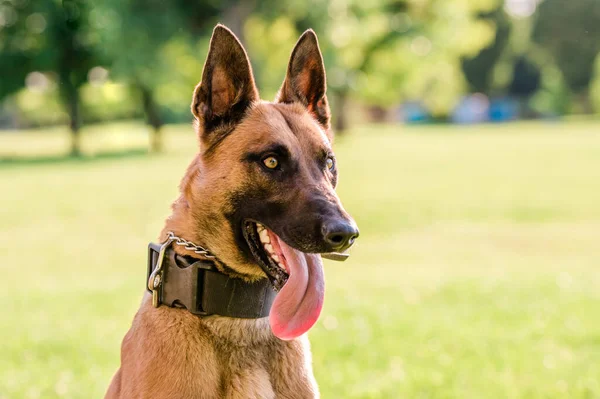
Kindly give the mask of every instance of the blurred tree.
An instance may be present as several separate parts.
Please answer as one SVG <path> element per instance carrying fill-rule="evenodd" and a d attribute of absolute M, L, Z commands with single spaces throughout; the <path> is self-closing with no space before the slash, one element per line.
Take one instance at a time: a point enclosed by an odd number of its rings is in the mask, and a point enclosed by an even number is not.
<path fill-rule="evenodd" d="M 236 1 L 223 2 L 223 11 L 220 22 L 222 23 L 232 30 L 244 45 L 246 45 L 244 26 L 248 18 L 256 9 L 256 0 L 240 0 Z"/>
<path fill-rule="evenodd" d="M 352 19 L 361 19 L 370 20 L 374 23 L 389 28 L 379 32 L 375 32 L 361 44 L 362 56 L 356 62 L 336 71 L 337 75 L 332 82 L 333 100 L 337 105 L 336 130 L 343 132 L 347 129 L 348 125 L 347 103 L 351 87 L 357 75 L 364 75 L 368 73 L 372 62 L 377 52 L 388 47 L 398 39 L 412 33 L 415 27 L 403 25 L 403 20 L 410 18 L 407 13 L 409 6 L 408 1 L 400 0 L 383 1 L 377 8 L 361 7 L 362 3 L 355 2 L 349 10 L 342 11 L 345 13 L 352 13 Z M 328 36 L 331 37 L 344 33 L 334 31 Z M 330 15 L 335 15 L 336 9 L 330 9 Z M 343 60 L 338 60 L 338 66 L 343 65 Z M 330 57 L 335 57 L 335 49 Z"/>
<path fill-rule="evenodd" d="M 569 88 L 578 99 L 583 110 L 588 113 L 592 111 L 589 88 L 593 75 L 595 59 L 600 52 L 600 0 L 546 0 L 539 5 L 533 32 L 533 39 L 551 54 L 562 73 Z"/>
<path fill-rule="evenodd" d="M 75 156 L 80 155 L 80 137 L 81 119 L 79 89 L 87 81 L 88 71 L 100 62 L 96 56 L 94 38 L 88 28 L 88 16 L 90 8 L 85 0 L 63 0 L 61 7 L 53 1 L 47 1 L 55 6 L 49 7 L 50 25 L 49 35 L 51 39 L 50 46 L 44 50 L 54 54 L 52 65 L 58 75 L 59 91 L 70 118 L 70 128 L 72 135 L 72 145 L 71 154 Z"/>
<path fill-rule="evenodd" d="M 231 2 L 215 2 L 178 0 L 170 2 L 162 0 L 106 0 L 94 10 L 94 26 L 102 35 L 106 56 L 113 60 L 111 71 L 116 78 L 129 82 L 141 101 L 147 124 L 151 127 L 151 150 L 160 151 L 163 146 L 161 131 L 165 121 L 165 111 L 161 105 L 158 93 L 162 91 L 165 97 L 173 97 L 173 91 L 182 88 L 179 82 L 190 74 L 195 76 L 195 85 L 201 74 L 202 64 L 197 65 L 195 58 L 201 59 L 204 54 L 193 54 L 197 50 L 194 44 L 198 36 L 206 36 L 210 31 L 223 7 L 228 6 Z M 186 86 L 189 92 L 184 96 L 191 99 L 192 88 Z"/>
<path fill-rule="evenodd" d="M 488 23 L 495 26 L 495 33 L 493 41 L 486 47 L 473 57 L 466 57 L 462 58 L 462 69 L 469 86 L 470 91 L 482 93 L 489 95 L 491 91 L 493 71 L 501 57 L 504 50 L 509 40 L 511 28 L 510 20 L 504 11 L 503 5 L 501 4 L 495 10 L 488 12 L 482 12 L 477 15 L 477 20 Z"/>
<path fill-rule="evenodd" d="M 32 69 L 33 60 L 36 56 L 45 39 L 42 35 L 46 27 L 46 21 L 42 14 L 35 14 L 33 5 L 29 2 L 14 3 L 10 2 L 5 2 L 0 5 L 0 13 L 2 20 L 2 24 L 0 28 L 0 77 L 0 100 L 23 87 L 28 71 Z M 31 32 L 28 28 L 28 21 L 37 21 L 37 26 Z"/>
<path fill-rule="evenodd" d="M 405 22 L 410 2 L 405 0 L 379 0 L 371 2 L 349 1 L 314 1 L 309 3 L 304 1 L 293 0 L 289 2 L 267 1 L 261 2 L 257 9 L 258 13 L 250 21 L 250 33 L 253 37 L 249 44 L 259 56 L 258 80 L 270 80 L 263 85 L 270 87 L 281 84 L 280 80 L 271 82 L 273 67 L 263 77 L 260 65 L 272 65 L 271 59 L 282 57 L 281 51 L 273 51 L 273 46 L 292 45 L 297 35 L 309 28 L 315 29 L 320 38 L 320 43 L 328 73 L 328 95 L 335 109 L 334 128 L 341 133 L 347 128 L 347 101 L 350 93 L 356 89 L 357 76 L 366 74 L 376 53 L 382 49 L 390 46 L 398 39 L 410 33 L 414 29 Z M 289 50 L 285 49 L 285 55 L 289 55 Z M 276 63 L 282 63 L 277 58 Z"/>
<path fill-rule="evenodd" d="M 405 12 L 401 11 L 395 14 L 384 13 L 382 17 L 374 13 L 371 22 L 359 18 L 351 31 L 359 42 L 365 36 L 365 32 L 380 36 L 391 29 L 397 31 L 393 39 L 383 43 L 372 53 L 370 62 L 364 67 L 364 73 L 356 74 L 356 90 L 363 99 L 372 104 L 387 106 L 406 100 L 421 100 L 435 118 L 442 119 L 449 113 L 459 99 L 465 88 L 460 62 L 461 56 L 473 56 L 494 40 L 496 28 L 491 22 L 477 19 L 478 15 L 498 8 L 499 0 L 446 1 L 442 0 L 430 0 L 428 1 L 409 1 Z M 352 71 L 357 64 L 353 57 L 353 46 L 339 45 L 337 50 L 346 61 L 346 69 Z"/>
<path fill-rule="evenodd" d="M 538 66 L 532 62 L 524 55 L 519 55 L 516 60 L 513 67 L 513 78 L 508 89 L 509 94 L 519 99 L 524 107 L 526 113 L 528 112 L 527 107 L 527 102 L 535 93 L 540 88 L 541 80 L 541 72 Z"/>
<path fill-rule="evenodd" d="M 38 2 L 21 1 L 17 2 L 3 2 L 2 13 L 4 19 L 8 14 L 10 19 L 0 31 L 1 58 L 0 65 L 0 72 L 9 78 L 0 80 L 0 98 L 21 88 L 25 83 L 25 78 L 35 71 L 53 72 L 58 80 L 60 96 L 69 116 L 72 139 L 71 154 L 80 155 L 80 136 L 81 118 L 79 92 L 80 87 L 86 82 L 88 71 L 100 61 L 96 58 L 94 37 L 88 28 L 87 19 L 90 7 L 85 0 L 64 0 L 60 2 L 53 0 Z"/>

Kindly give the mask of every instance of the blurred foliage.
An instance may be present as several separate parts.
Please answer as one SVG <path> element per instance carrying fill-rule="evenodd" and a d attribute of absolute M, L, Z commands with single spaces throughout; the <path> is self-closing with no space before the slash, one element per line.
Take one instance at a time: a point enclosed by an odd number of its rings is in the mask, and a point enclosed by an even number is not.
<path fill-rule="evenodd" d="M 124 85 L 112 82 L 107 82 L 101 85 L 93 84 L 87 84 L 82 87 L 81 92 L 84 120 L 91 122 L 98 122 L 111 119 L 130 119 L 141 116 L 139 111 L 134 105 L 139 101 L 131 91 Z"/>
<path fill-rule="evenodd" d="M 246 47 L 250 55 L 257 84 L 262 98 L 273 100 L 284 79 L 290 53 L 298 37 L 298 32 L 292 20 L 286 17 L 281 17 L 270 20 L 255 14 L 249 18 L 245 26 Z"/>
<path fill-rule="evenodd" d="M 462 54 L 476 54 L 494 35 L 494 26 L 475 19 L 475 15 L 498 7 L 498 0 L 461 1 L 445 1 L 441 0 L 415 1 L 381 0 L 370 2 L 336 0 L 329 2 L 295 2 L 270 4 L 267 12 L 251 17 L 246 26 L 250 52 L 258 62 L 257 75 L 268 95 L 273 95 L 281 82 L 285 68 L 284 59 L 296 37 L 304 28 L 313 27 L 321 34 L 321 44 L 328 73 L 328 83 L 334 103 L 339 105 L 336 113 L 340 118 L 348 95 L 363 103 L 381 106 L 389 106 L 408 99 L 423 99 L 434 114 L 448 114 L 465 89 L 458 59 Z M 290 8 L 286 14 L 283 9 L 284 5 Z"/>
<path fill-rule="evenodd" d="M 600 111 L 600 56 L 596 58 L 595 71 L 595 79 L 592 83 L 590 93 L 591 91 L 591 101 L 593 105 L 595 110 Z"/>
<path fill-rule="evenodd" d="M 547 50 L 552 56 L 562 73 L 566 83 L 574 95 L 582 96 L 583 108 L 590 108 L 589 95 L 589 89 L 593 76 L 595 61 L 600 51 L 600 2 L 596 0 L 546 0 L 540 4 L 533 32 L 533 39 Z"/>
<path fill-rule="evenodd" d="M 600 3 L 596 0 L 543 0 L 534 15 L 522 15 L 523 5 L 536 8 L 537 0 L 376 0 L 369 2 L 354 0 L 275 1 L 237 0 L 218 1 L 108 0 L 97 2 L 86 0 L 0 0 L 0 100 L 5 99 L 0 120 L 21 126 L 69 122 L 75 136 L 81 124 L 105 120 L 144 117 L 154 133 L 154 149 L 161 148 L 160 130 L 164 123 L 190 120 L 189 106 L 192 90 L 200 78 L 212 28 L 217 21 L 226 24 L 238 35 L 248 50 L 263 98 L 273 99 L 282 81 L 290 52 L 298 36 L 310 27 L 318 33 L 328 73 L 329 97 L 334 108 L 335 127 L 343 131 L 349 123 L 350 103 L 387 109 L 403 102 L 421 103 L 435 119 L 446 119 L 467 93 L 480 92 L 491 98 L 506 96 L 518 97 L 537 114 L 559 114 L 571 112 L 590 112 L 593 106 L 600 110 L 597 94 L 600 78 L 596 65 L 600 46 Z"/>
<path fill-rule="evenodd" d="M 68 123 L 69 117 L 61 103 L 56 83 L 52 82 L 49 87 L 44 90 L 20 90 L 14 98 L 15 104 L 20 111 L 20 116 L 28 121 L 35 126 L 62 124 Z"/>
<path fill-rule="evenodd" d="M 160 129 L 168 117 L 168 110 L 184 110 L 189 108 L 180 102 L 177 93 L 190 93 L 200 76 L 201 65 L 192 53 L 192 47 L 186 35 L 192 32 L 204 33 L 221 10 L 217 6 L 218 2 L 187 2 L 182 0 L 171 2 L 159 0 L 106 0 L 93 9 L 94 28 L 102 38 L 104 45 L 100 51 L 111 61 L 111 69 L 116 79 L 129 83 L 131 88 L 138 94 L 148 124 L 153 128 L 154 134 L 152 145 L 153 149 L 159 151 L 162 147 L 162 141 L 159 135 Z"/>
<path fill-rule="evenodd" d="M 100 62 L 97 50 L 97 36 L 90 26 L 88 17 L 91 6 L 86 0 L 46 0 L 37 2 L 21 0 L 4 1 L 1 8 L 2 24 L 0 31 L 0 47 L 2 51 L 0 66 L 0 74 L 11 78 L 1 80 L 6 83 L 0 84 L 0 97 L 15 91 L 26 82 L 23 75 L 29 78 L 31 73 L 37 71 L 50 72 L 58 84 L 58 93 L 70 117 L 70 126 L 73 134 L 72 151 L 74 155 L 79 155 L 78 133 L 81 123 L 79 89 L 87 80 L 89 71 Z"/>
<path fill-rule="evenodd" d="M 541 114 L 546 113 L 562 115 L 568 113 L 571 100 L 569 90 L 558 67 L 554 65 L 549 65 L 542 69 L 540 88 L 533 97 L 531 101 L 531 107 Z"/>
<path fill-rule="evenodd" d="M 480 13 L 477 17 L 479 21 L 489 24 L 495 27 L 494 37 L 490 44 L 473 57 L 462 59 L 462 68 L 471 91 L 482 93 L 489 93 L 492 85 L 493 71 L 499 60 L 508 42 L 511 28 L 510 20 L 504 11 L 500 3 L 498 8 L 490 12 Z"/>
<path fill-rule="evenodd" d="M 108 120 L 118 120 L 138 118 L 142 115 L 136 104 L 140 101 L 135 94 L 124 85 L 113 82 L 106 82 L 102 84 L 95 84 L 87 83 L 81 86 L 80 91 L 82 106 L 81 112 L 83 121 L 87 123 L 101 122 Z M 25 119 L 33 126 L 55 125 L 68 123 L 69 116 L 62 105 L 56 83 L 51 82 L 49 87 L 44 90 L 21 90 L 13 97 L 12 106 L 19 110 L 20 117 Z"/>

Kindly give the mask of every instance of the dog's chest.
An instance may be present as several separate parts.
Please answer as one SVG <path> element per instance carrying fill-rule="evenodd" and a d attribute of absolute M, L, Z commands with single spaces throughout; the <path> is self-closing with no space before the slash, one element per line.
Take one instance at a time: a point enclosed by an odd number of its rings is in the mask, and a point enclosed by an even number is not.
<path fill-rule="evenodd" d="M 239 348 L 222 352 L 222 381 L 224 389 L 225 398 L 275 398 L 275 392 L 271 380 L 269 363 L 265 351 L 246 348 Z"/>
<path fill-rule="evenodd" d="M 299 398 L 317 398 L 319 395 L 312 371 L 308 341 L 304 338 L 290 342 L 279 341 L 267 343 L 254 348 L 242 348 L 221 353 L 222 367 L 222 379 L 225 398 L 276 398 L 283 397 L 292 399 Z"/>
<path fill-rule="evenodd" d="M 258 369 L 239 370 L 229 375 L 229 381 L 225 383 L 225 398 L 255 398 L 274 399 L 276 396 L 268 374 L 267 370 L 263 368 L 256 368 Z"/>

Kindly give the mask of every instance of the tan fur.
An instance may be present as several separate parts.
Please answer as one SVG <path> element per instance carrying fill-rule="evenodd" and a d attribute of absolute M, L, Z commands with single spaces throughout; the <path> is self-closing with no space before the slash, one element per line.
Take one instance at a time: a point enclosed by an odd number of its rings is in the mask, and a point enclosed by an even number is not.
<path fill-rule="evenodd" d="M 297 83 L 303 92 L 299 96 L 310 94 L 310 101 L 289 101 L 282 97 L 281 103 L 259 102 L 245 53 L 235 38 L 223 28 L 216 28 L 201 84 L 196 87 L 192 108 L 201 145 L 199 154 L 193 159 L 180 185 L 180 196 L 174 203 L 159 239 L 164 242 L 169 231 L 210 249 L 227 267 L 217 264 L 222 271 L 250 281 L 266 278 L 261 268 L 241 255 L 225 215 L 234 205 L 225 200 L 227 193 L 248 186 L 269 186 L 268 178 L 243 162 L 242 157 L 250 151 L 259 151 L 272 142 L 282 143 L 300 159 L 294 181 L 309 194 L 317 190 L 328 201 L 342 208 L 334 191 L 334 176 L 314 167 L 317 154 L 330 149 L 329 121 L 315 117 L 314 105 L 327 107 L 324 86 L 311 90 L 311 84 L 324 85 L 324 74 L 316 83 L 309 80 L 309 74 L 301 68 L 287 77 L 280 96 L 293 95 L 286 84 Z M 163 306 L 153 308 L 150 294 L 146 294 L 121 347 L 121 366 L 115 375 L 106 395 L 108 399 L 159 398 L 163 399 L 204 398 L 318 398 L 319 394 L 312 370 L 310 348 L 306 335 L 291 341 L 283 341 L 272 335 L 268 319 L 237 319 L 218 316 L 198 317 L 185 310 Z M 298 53 L 316 57 L 306 64 L 311 69 L 322 68 L 322 60 L 313 34 L 300 39 Z M 230 115 L 233 104 L 245 100 L 249 104 L 241 120 L 234 114 L 211 132 L 206 132 L 207 119 L 217 115 Z M 290 194 L 282 191 L 274 194 L 286 203 Z M 175 247 L 177 252 L 186 254 L 182 247 Z M 329 115 L 328 106 L 320 115 Z"/>
<path fill-rule="evenodd" d="M 312 372 L 307 337 L 288 342 L 279 340 L 270 333 L 267 319 L 249 320 L 235 319 L 213 316 L 202 319 L 184 310 L 166 307 L 152 308 L 150 295 L 146 294 L 130 330 L 123 341 L 121 353 L 121 367 L 113 379 L 106 398 L 163 398 L 167 399 L 204 398 L 318 398 L 318 390 Z"/>

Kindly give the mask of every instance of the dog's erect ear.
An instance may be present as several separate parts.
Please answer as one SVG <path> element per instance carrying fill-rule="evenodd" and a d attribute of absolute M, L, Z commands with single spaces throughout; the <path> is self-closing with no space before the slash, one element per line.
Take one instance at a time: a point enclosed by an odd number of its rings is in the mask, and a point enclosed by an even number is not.
<path fill-rule="evenodd" d="M 324 128 L 329 129 L 330 119 L 330 111 L 326 95 L 326 78 L 324 65 L 316 34 L 311 30 L 307 30 L 300 38 L 297 43 L 292 52 L 284 82 L 278 94 L 276 101 L 285 103 L 298 102 L 307 107 L 309 111 Z"/>
<path fill-rule="evenodd" d="M 201 82 L 195 87 L 191 108 L 193 114 L 197 119 L 203 129 L 203 135 L 207 136 L 216 128 L 226 125 L 230 126 L 240 121 L 248 107 L 255 101 L 259 100 L 259 95 L 254 80 L 250 63 L 244 48 L 236 37 L 228 28 L 219 24 L 214 29 L 207 58 L 204 67 Z"/>

